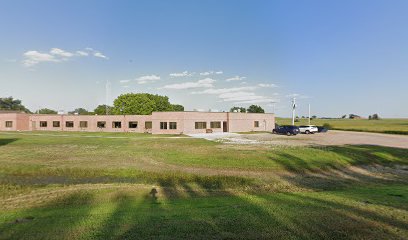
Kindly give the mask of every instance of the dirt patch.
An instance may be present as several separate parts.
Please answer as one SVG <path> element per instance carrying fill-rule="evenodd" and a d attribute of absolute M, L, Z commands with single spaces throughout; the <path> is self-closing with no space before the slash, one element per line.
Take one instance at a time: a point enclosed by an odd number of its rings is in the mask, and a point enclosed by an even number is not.
<path fill-rule="evenodd" d="M 294 136 L 286 136 L 267 133 L 253 134 L 240 134 L 239 139 L 244 139 L 258 142 L 261 144 L 288 146 L 311 146 L 352 145 L 373 145 L 408 149 L 408 136 L 374 133 L 344 131 L 332 130 L 326 133 L 310 134 L 311 135 L 301 134 Z M 239 141 L 235 141 L 235 143 L 239 143 Z M 235 137 L 229 137 L 228 139 Z"/>

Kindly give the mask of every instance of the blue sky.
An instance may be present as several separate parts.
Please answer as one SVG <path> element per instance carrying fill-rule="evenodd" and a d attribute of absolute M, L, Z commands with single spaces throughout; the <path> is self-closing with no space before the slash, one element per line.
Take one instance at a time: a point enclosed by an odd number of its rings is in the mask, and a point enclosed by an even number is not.
<path fill-rule="evenodd" d="M 169 96 L 172 102 L 182 104 L 189 110 L 198 109 L 228 110 L 231 106 L 248 106 L 254 103 L 262 106 L 269 112 L 273 111 L 271 102 L 276 102 L 276 113 L 280 116 L 290 116 L 290 96 L 294 94 L 298 97 L 298 115 L 307 115 L 307 105 L 311 103 L 313 115 L 335 117 L 350 113 L 366 116 L 377 112 L 384 117 L 408 117 L 408 1 L 230 1 L 224 0 L 180 1 L 15 1 L 2 0 L 0 6 L 0 96 L 12 96 L 20 99 L 32 110 L 44 107 L 68 111 L 78 107 L 84 107 L 92 110 L 96 105 L 106 103 L 105 82 L 110 81 L 112 99 L 125 92 L 151 92 Z"/>

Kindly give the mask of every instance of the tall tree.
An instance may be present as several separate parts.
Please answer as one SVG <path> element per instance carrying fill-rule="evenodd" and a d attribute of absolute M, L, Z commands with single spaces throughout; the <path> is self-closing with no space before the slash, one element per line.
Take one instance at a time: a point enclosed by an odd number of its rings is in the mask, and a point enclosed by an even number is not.
<path fill-rule="evenodd" d="M 93 112 L 90 112 L 84 108 L 77 108 L 74 110 L 67 113 L 71 114 L 86 115 L 93 115 Z"/>
<path fill-rule="evenodd" d="M 26 106 L 22 105 L 22 101 L 17 99 L 13 99 L 13 97 L 8 97 L 4 98 L 0 98 L 0 110 L 5 110 L 18 111 L 22 111 L 28 113 L 30 113 L 30 110 L 25 107 Z"/>
<path fill-rule="evenodd" d="M 247 112 L 250 113 L 263 113 L 265 112 L 263 108 L 257 105 L 252 105 L 248 107 Z"/>
<path fill-rule="evenodd" d="M 51 109 L 45 108 L 41 108 L 43 109 L 39 109 L 38 112 L 40 114 L 57 114 L 57 111 Z"/>
<path fill-rule="evenodd" d="M 94 113 L 98 115 L 103 115 L 112 114 L 112 110 L 113 108 L 112 106 L 104 105 L 99 105 L 94 109 Z M 107 112 L 108 109 L 108 114 Z"/>
<path fill-rule="evenodd" d="M 159 112 L 168 111 L 172 111 L 172 106 L 170 102 L 169 103 L 169 98 L 166 96 L 156 95 L 158 94 L 141 93 L 144 94 L 149 98 L 149 99 L 153 101 L 155 106 L 154 107 L 153 111 Z"/>
<path fill-rule="evenodd" d="M 183 106 L 179 104 L 171 104 L 172 110 L 173 111 L 177 111 L 181 112 L 184 111 L 184 106 Z"/>
<path fill-rule="evenodd" d="M 127 93 L 129 94 L 123 94 L 118 97 L 114 100 L 113 114 L 120 115 L 118 114 L 135 115 L 148 115 L 152 113 L 156 107 L 156 103 L 145 94 L 141 93 L 137 94 L 131 93 Z"/>
<path fill-rule="evenodd" d="M 231 112 L 243 112 L 244 113 L 248 111 L 243 107 L 237 107 L 235 106 L 231 108 L 230 111 Z"/>

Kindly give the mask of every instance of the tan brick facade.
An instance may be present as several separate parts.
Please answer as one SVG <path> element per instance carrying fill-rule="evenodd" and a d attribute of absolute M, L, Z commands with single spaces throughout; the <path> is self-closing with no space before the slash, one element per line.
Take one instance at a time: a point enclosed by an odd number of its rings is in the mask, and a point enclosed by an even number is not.
<path fill-rule="evenodd" d="M 238 132 L 261 131 L 272 131 L 275 124 L 275 114 L 249 113 L 204 112 L 153 112 L 152 115 L 49 115 L 35 114 L 13 113 L 0 113 L 0 131 L 74 131 L 97 132 L 131 132 L 161 134 L 185 134 L 215 132 Z"/>

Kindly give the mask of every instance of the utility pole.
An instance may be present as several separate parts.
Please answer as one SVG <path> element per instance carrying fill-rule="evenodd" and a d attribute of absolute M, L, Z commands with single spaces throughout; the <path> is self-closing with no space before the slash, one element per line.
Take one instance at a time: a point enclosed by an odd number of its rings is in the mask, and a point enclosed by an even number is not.
<path fill-rule="evenodd" d="M 275 113 L 275 106 L 276 102 L 271 102 L 272 106 L 272 113 L 276 114 Z"/>
<path fill-rule="evenodd" d="M 297 98 L 293 97 L 292 102 L 292 123 L 293 127 L 295 124 L 294 125 L 295 119 L 295 115 L 296 103 L 296 99 Z"/>
<path fill-rule="evenodd" d="M 108 115 L 110 114 L 110 110 L 108 106 L 109 106 L 111 97 L 111 83 L 108 81 L 106 81 L 105 89 L 106 93 L 106 97 L 105 101 L 106 100 L 105 106 L 106 106 L 105 112 L 106 114 L 104 115 Z"/>
<path fill-rule="evenodd" d="M 309 119 L 308 117 L 309 121 L 308 120 L 310 126 L 311 122 L 311 113 L 310 108 L 310 104 L 309 102 L 308 109 L 308 113 Z"/>

